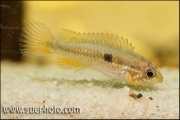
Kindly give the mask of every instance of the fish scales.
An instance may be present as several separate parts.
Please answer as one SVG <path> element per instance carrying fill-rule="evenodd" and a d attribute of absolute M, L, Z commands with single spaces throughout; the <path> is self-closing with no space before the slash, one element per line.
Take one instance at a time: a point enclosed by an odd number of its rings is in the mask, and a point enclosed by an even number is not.
<path fill-rule="evenodd" d="M 114 79 L 119 80 L 126 80 L 127 83 L 138 85 L 147 85 L 151 84 L 160 83 L 163 81 L 163 77 L 160 71 L 155 64 L 150 61 L 144 57 L 132 51 L 134 48 L 130 42 L 129 44 L 127 39 L 120 38 L 117 36 L 107 34 L 99 33 L 89 33 L 85 34 L 77 33 L 73 31 L 65 29 L 62 29 L 62 31 L 59 35 L 58 39 L 54 37 L 50 30 L 43 24 L 38 22 L 30 22 L 24 29 L 21 35 L 20 39 L 21 53 L 24 55 L 34 55 L 32 56 L 51 54 L 56 54 L 60 56 L 58 60 L 60 66 L 73 67 L 91 67 L 101 72 Z"/>
<path fill-rule="evenodd" d="M 132 54 L 132 52 L 121 49 L 113 48 L 108 47 L 104 45 L 94 45 L 91 43 L 73 43 L 73 42 L 66 44 L 68 43 L 62 43 L 57 40 L 56 41 L 52 46 L 52 53 L 63 54 L 67 56 L 72 59 L 76 59 L 76 61 L 80 60 L 78 58 L 82 59 L 83 57 L 83 61 L 89 62 L 88 64 L 96 63 L 97 60 L 97 64 L 108 64 L 114 66 L 125 66 L 129 65 L 132 66 L 132 57 L 135 58 L 135 56 L 129 55 L 127 54 Z M 110 55 L 112 56 L 112 60 L 110 61 L 107 60 L 103 57 L 106 55 Z M 120 52 L 118 54 L 118 51 L 122 51 Z M 74 57 L 78 56 L 77 57 L 77 58 Z M 91 61 L 92 59 L 93 61 L 93 62 Z M 96 66 L 95 64 L 94 67 Z M 58 51 L 59 50 L 61 51 Z M 124 56 L 125 55 L 127 56 Z"/>

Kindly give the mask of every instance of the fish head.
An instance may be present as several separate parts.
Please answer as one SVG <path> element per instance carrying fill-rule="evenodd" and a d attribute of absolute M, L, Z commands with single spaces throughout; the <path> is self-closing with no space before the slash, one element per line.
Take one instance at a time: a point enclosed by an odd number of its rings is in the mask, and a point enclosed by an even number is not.
<path fill-rule="evenodd" d="M 149 85 L 157 83 L 159 83 L 163 82 L 163 77 L 160 71 L 155 65 L 156 64 L 149 62 L 144 63 L 142 64 L 141 62 L 141 66 L 136 65 L 138 66 L 137 67 L 126 69 L 125 74 L 125 79 L 128 83 L 136 85 Z"/>

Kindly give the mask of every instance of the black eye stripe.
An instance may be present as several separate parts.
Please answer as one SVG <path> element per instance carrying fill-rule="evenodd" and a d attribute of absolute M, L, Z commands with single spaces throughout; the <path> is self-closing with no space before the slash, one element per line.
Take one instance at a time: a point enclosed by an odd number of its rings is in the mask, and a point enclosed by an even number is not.
<path fill-rule="evenodd" d="M 112 62 L 112 54 L 104 54 L 104 60 L 108 62 Z"/>

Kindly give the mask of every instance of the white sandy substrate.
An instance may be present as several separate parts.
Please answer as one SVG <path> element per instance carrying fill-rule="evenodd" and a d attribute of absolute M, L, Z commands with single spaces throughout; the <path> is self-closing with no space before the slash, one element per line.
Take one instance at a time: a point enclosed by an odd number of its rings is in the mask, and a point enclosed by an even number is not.
<path fill-rule="evenodd" d="M 175 69 L 161 68 L 162 73 L 164 77 L 164 82 L 160 84 L 157 84 L 152 87 L 145 87 L 133 86 L 126 84 L 122 84 L 117 87 L 105 87 L 98 84 L 94 84 L 97 82 L 87 82 L 92 77 L 98 81 L 100 81 L 103 77 L 96 71 L 89 70 L 81 71 L 74 73 L 70 70 L 63 70 L 57 66 L 51 65 L 40 66 L 32 64 L 18 63 L 13 63 L 5 61 L 1 61 L 1 118 L 6 118 L 10 119 L 13 118 L 179 118 L 179 69 Z M 65 107 L 70 108 L 80 108 L 80 113 L 76 114 L 74 113 L 70 114 L 46 113 L 29 113 L 25 114 L 15 113 L 4 113 L 4 107 L 40 107 L 45 106 L 48 108 L 59 107 L 63 109 Z M 136 94 L 140 94 L 144 95 L 140 98 L 135 99 L 129 95 L 130 92 Z M 78 82 L 79 79 L 82 82 Z"/>

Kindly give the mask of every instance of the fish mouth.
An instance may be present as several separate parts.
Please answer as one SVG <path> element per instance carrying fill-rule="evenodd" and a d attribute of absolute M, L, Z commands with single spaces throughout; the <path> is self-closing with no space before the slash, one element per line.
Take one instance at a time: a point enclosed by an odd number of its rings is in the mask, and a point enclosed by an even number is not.
<path fill-rule="evenodd" d="M 163 81 L 163 79 L 161 79 L 156 82 L 157 83 L 162 83 Z"/>
<path fill-rule="evenodd" d="M 162 83 L 163 81 L 163 77 L 161 75 L 160 77 L 154 78 L 153 78 L 152 82 L 153 84 L 158 83 Z"/>
<path fill-rule="evenodd" d="M 157 80 L 159 81 L 154 81 L 148 84 L 152 84 L 161 83 L 164 81 L 162 80 Z"/>
<path fill-rule="evenodd" d="M 137 80 L 139 79 L 134 79 L 128 82 L 131 84 L 138 85 L 150 85 L 158 83 L 162 83 L 163 81 L 163 77 L 159 77 L 159 78 L 150 79 L 144 80 L 141 79 Z"/>
<path fill-rule="evenodd" d="M 163 76 L 161 75 L 156 76 L 151 78 L 137 77 L 133 77 L 129 74 L 127 73 L 125 77 L 125 79 L 129 84 L 138 85 L 150 85 L 158 83 L 162 83 L 163 81 Z M 132 74 L 134 75 L 132 76 L 138 76 L 136 75 Z"/>

